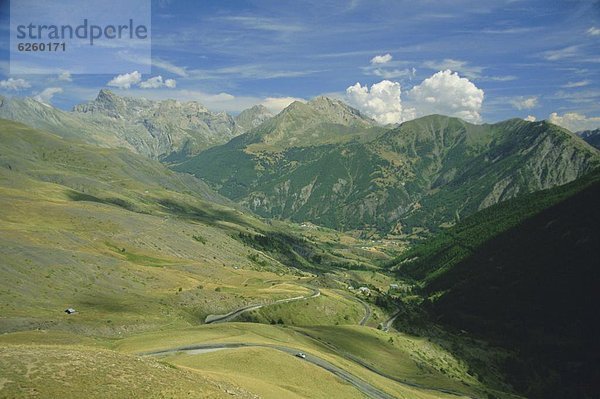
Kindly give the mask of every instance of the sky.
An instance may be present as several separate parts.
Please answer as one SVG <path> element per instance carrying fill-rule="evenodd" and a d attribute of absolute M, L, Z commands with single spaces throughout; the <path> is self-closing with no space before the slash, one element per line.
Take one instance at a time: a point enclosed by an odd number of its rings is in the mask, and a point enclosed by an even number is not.
<path fill-rule="evenodd" d="M 111 74 L 76 74 L 66 70 L 59 74 L 11 74 L 9 67 L 10 32 L 8 1 L 1 1 L 0 9 L 0 94 L 6 96 L 29 96 L 63 109 L 93 99 L 101 88 L 108 88 L 119 94 L 157 99 L 170 98 L 199 101 L 211 110 L 235 113 L 256 104 L 263 104 L 276 113 L 294 100 L 306 101 L 321 94 L 342 99 L 383 124 L 400 122 L 431 113 L 453 115 L 475 123 L 490 123 L 514 117 L 536 120 L 547 119 L 576 131 L 600 127 L 600 1 L 584 0 L 500 0 L 496 1 L 466 0 L 328 0 L 286 1 L 282 0 L 212 1 L 152 0 L 151 59 L 150 73 L 146 73 L 149 61 L 140 59 L 140 65 Z"/>

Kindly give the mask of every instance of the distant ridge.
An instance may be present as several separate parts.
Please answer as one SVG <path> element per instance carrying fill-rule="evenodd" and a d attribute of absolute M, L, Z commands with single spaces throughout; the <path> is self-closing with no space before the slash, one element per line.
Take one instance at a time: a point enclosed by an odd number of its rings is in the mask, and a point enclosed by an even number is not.
<path fill-rule="evenodd" d="M 174 100 L 154 101 L 145 99 L 120 96 L 109 90 L 101 89 L 94 100 L 75 106 L 71 112 L 67 112 L 29 98 L 12 98 L 0 97 L 0 117 L 28 124 L 33 127 L 44 129 L 64 137 L 76 138 L 88 143 L 112 148 L 123 147 L 142 155 L 152 158 L 170 161 L 185 158 L 212 146 L 224 143 L 247 130 L 248 126 L 239 125 L 233 117 L 223 112 L 214 113 L 196 101 L 182 102 Z M 268 113 L 257 118 L 263 121 L 269 118 Z"/>
<path fill-rule="evenodd" d="M 495 124 L 473 125 L 457 118 L 432 115 L 406 122 L 396 128 L 388 129 L 378 126 L 359 112 L 337 100 L 318 98 L 305 104 L 296 102 L 265 123 L 226 144 L 212 148 L 176 166 L 177 170 L 191 173 L 207 181 L 222 194 L 248 207 L 263 216 L 312 222 L 337 229 L 370 231 L 410 238 L 435 230 L 496 203 L 527 193 L 565 184 L 600 166 L 600 154 L 569 131 L 547 122 L 528 122 L 521 119 L 512 119 Z"/>

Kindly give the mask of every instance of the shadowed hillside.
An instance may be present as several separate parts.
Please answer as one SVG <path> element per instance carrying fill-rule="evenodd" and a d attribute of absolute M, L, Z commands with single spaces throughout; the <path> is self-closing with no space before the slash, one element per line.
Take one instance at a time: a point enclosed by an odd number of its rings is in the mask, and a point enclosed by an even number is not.
<path fill-rule="evenodd" d="M 397 265 L 398 273 L 424 281 L 423 293 L 427 298 L 423 305 L 434 321 L 513 351 L 514 355 L 505 360 L 504 373 L 517 390 L 532 398 L 592 397 L 598 390 L 598 354 L 600 350 L 597 338 L 600 333 L 596 307 L 600 300 L 600 272 L 597 265 L 600 254 L 600 210 L 597 205 L 600 197 L 600 175 L 596 172 L 569 185 L 504 203 L 475 215 L 442 235 L 417 247 L 402 257 Z"/>

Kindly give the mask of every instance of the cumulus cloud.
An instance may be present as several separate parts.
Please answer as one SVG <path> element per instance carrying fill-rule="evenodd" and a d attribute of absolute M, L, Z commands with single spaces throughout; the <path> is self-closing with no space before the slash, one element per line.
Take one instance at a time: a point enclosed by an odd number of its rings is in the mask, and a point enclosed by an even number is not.
<path fill-rule="evenodd" d="M 534 122 L 536 121 L 536 117 L 532 115 L 529 115 L 525 118 L 524 119 L 525 121 Z"/>
<path fill-rule="evenodd" d="M 520 97 L 511 101 L 511 103 L 513 107 L 519 110 L 530 109 L 535 108 L 538 104 L 538 97 L 536 96 L 532 96 L 530 97 Z"/>
<path fill-rule="evenodd" d="M 399 83 L 386 80 L 380 82 L 372 85 L 370 89 L 367 85 L 363 86 L 359 83 L 349 87 L 346 90 L 346 95 L 349 103 L 382 124 L 399 123 L 405 120 L 406 114 L 403 110 L 401 102 L 401 87 Z"/>
<path fill-rule="evenodd" d="M 600 117 L 588 117 L 582 114 L 574 112 L 570 112 L 566 113 L 561 116 L 555 112 L 551 113 L 548 119 L 550 122 L 563 127 L 570 130 L 570 131 L 575 132 L 586 130 L 592 130 L 600 128 Z"/>
<path fill-rule="evenodd" d="M 385 64 L 391 61 L 394 58 L 389 53 L 382 55 L 378 55 L 374 57 L 370 60 L 370 62 L 372 65 L 376 65 Z"/>
<path fill-rule="evenodd" d="M 480 112 L 484 97 L 484 91 L 480 89 L 468 79 L 460 77 L 458 73 L 448 70 L 438 72 L 426 79 L 420 84 L 412 88 L 408 93 L 409 105 L 416 110 L 416 116 L 432 114 L 441 114 L 458 117 L 473 123 L 479 123 L 481 120 Z"/>
<path fill-rule="evenodd" d="M 600 28 L 592 27 L 591 27 L 587 30 L 587 34 L 591 36 L 599 36 L 600 34 Z"/>
<path fill-rule="evenodd" d="M 134 72 L 119 75 L 110 80 L 107 84 L 109 86 L 116 87 L 122 89 L 129 89 L 133 85 L 138 84 L 141 80 L 142 75 L 137 71 L 132 71 Z"/>
<path fill-rule="evenodd" d="M 26 80 L 22 79 L 17 79 L 9 78 L 6 80 L 1 80 L 0 83 L 0 89 L 17 91 L 28 88 L 31 86 Z"/>
<path fill-rule="evenodd" d="M 431 114 L 440 114 L 458 117 L 473 123 L 482 122 L 480 113 L 484 97 L 484 91 L 480 89 L 469 80 L 461 77 L 456 73 L 449 70 L 445 70 L 436 73 L 408 91 L 403 102 L 401 87 L 398 82 L 384 80 L 369 87 L 358 83 L 346 89 L 346 98 L 349 103 L 382 124 L 395 123 L 400 123 L 414 118 Z"/>
<path fill-rule="evenodd" d="M 176 81 L 173 79 L 165 79 L 164 81 L 161 75 L 154 77 L 150 78 L 145 81 L 141 82 L 139 86 L 144 89 L 150 89 L 166 87 L 167 88 L 176 88 Z"/>
<path fill-rule="evenodd" d="M 67 71 L 65 71 L 58 75 L 58 80 L 63 81 L 71 82 L 72 80 L 71 73 Z"/>
<path fill-rule="evenodd" d="M 59 87 L 48 87 L 33 97 L 36 101 L 46 104 L 50 104 L 51 100 L 55 94 L 62 93 L 63 89 Z"/>
<path fill-rule="evenodd" d="M 305 100 L 300 98 L 290 97 L 268 97 L 261 101 L 261 104 L 274 113 L 278 113 L 295 101 L 305 102 Z"/>

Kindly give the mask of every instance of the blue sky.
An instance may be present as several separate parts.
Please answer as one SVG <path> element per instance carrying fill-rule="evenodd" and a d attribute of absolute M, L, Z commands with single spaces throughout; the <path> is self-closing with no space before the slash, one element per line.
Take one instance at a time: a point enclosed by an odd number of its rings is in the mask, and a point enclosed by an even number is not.
<path fill-rule="evenodd" d="M 482 122 L 492 122 L 513 117 L 533 116 L 542 120 L 557 112 L 555 120 L 572 128 L 600 126 L 600 1 L 540 1 L 530 0 L 477 1 L 467 0 L 416 1 L 368 0 L 338 1 L 326 0 L 292 1 L 203 1 L 157 0 L 152 2 L 152 73 L 140 76 L 128 75 L 134 70 L 123 70 L 121 79 L 113 80 L 116 75 L 12 75 L 8 73 L 9 50 L 8 7 L 3 1 L 2 9 L 0 95 L 34 96 L 66 110 L 77 103 L 94 98 L 100 88 L 107 87 L 126 95 L 201 101 L 210 109 L 235 113 L 255 103 L 263 103 L 276 111 L 294 98 L 307 99 L 324 94 L 342 98 L 384 120 L 392 120 L 399 115 L 404 119 L 431 112 L 455 113 Z M 351 96 L 345 90 L 358 82 L 361 86 Z M 449 69 L 459 75 L 433 75 Z M 391 82 L 377 87 L 377 94 L 371 86 L 384 80 Z M 132 83 L 128 89 L 122 86 L 129 78 Z M 384 102 L 379 109 L 371 100 Z M 16 84 L 15 79 L 24 79 L 24 84 Z M 141 86 L 148 78 L 156 78 Z"/>

